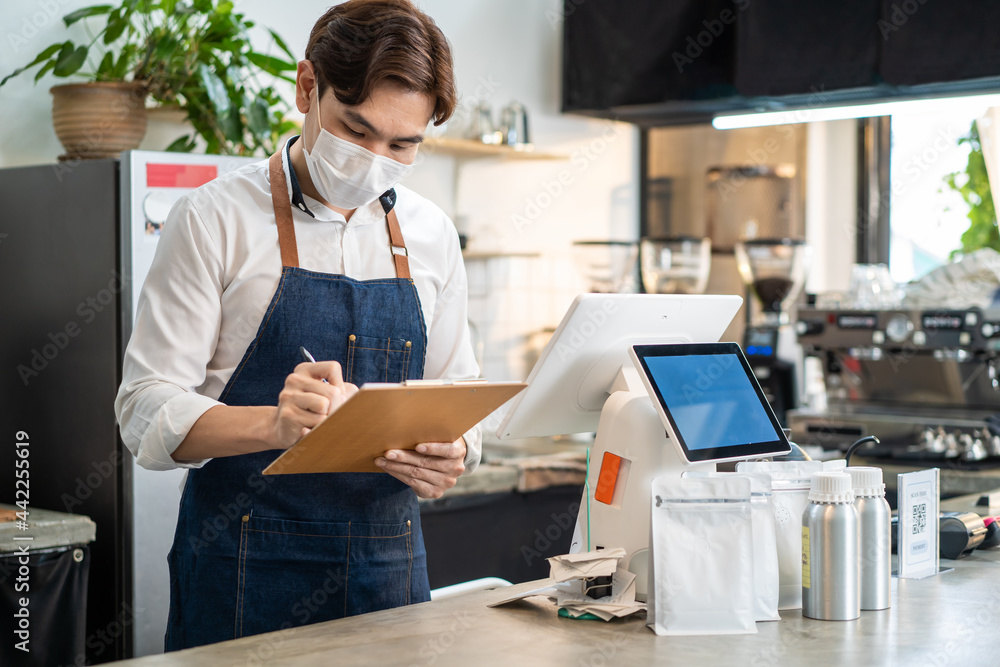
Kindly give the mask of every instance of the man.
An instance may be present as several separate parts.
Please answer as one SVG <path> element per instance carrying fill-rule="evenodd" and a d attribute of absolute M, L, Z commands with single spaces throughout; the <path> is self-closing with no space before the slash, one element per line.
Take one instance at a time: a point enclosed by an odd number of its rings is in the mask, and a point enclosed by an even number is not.
<path fill-rule="evenodd" d="M 454 443 L 423 443 L 413 452 L 391 450 L 375 462 L 388 473 L 261 476 L 262 469 L 343 403 L 363 382 L 478 376 L 466 319 L 466 278 L 455 229 L 439 208 L 396 183 L 410 170 L 428 122 L 442 123 L 454 112 L 455 96 L 450 48 L 435 23 L 406 0 L 352 0 L 329 10 L 315 25 L 297 72 L 296 105 L 305 115 L 303 132 L 268 160 L 217 179 L 180 200 L 171 212 L 140 298 L 116 406 L 123 439 L 142 466 L 153 469 L 189 467 L 173 546 L 169 555 L 171 594 L 166 650 L 173 650 L 427 600 L 429 591 L 416 496 L 435 498 L 478 463 L 481 438 L 478 426 Z M 301 364 L 300 345 L 322 361 Z"/>

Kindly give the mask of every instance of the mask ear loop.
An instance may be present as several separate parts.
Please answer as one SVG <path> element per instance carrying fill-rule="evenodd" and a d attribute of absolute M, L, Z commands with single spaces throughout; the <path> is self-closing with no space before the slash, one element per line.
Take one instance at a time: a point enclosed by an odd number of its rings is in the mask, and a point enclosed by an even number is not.
<path fill-rule="evenodd" d="M 316 117 L 317 129 L 316 138 L 314 141 L 314 150 L 317 142 L 318 142 L 323 130 L 320 100 L 319 84 L 317 79 L 314 89 L 316 92 Z M 315 74 L 315 67 L 314 72 Z"/>

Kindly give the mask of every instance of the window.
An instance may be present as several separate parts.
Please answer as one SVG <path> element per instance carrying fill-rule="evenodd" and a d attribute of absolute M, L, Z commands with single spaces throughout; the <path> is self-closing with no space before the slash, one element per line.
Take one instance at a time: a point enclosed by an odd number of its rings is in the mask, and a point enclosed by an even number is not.
<path fill-rule="evenodd" d="M 951 253 L 961 248 L 961 236 L 969 226 L 969 207 L 960 195 L 948 186 L 945 179 L 949 173 L 960 172 L 959 183 L 964 176 L 970 150 L 968 143 L 958 144 L 959 139 L 969 133 L 973 121 L 986 113 L 990 102 L 983 98 L 957 98 L 944 108 L 938 105 L 932 110 L 920 111 L 919 107 L 891 115 L 890 200 L 890 272 L 896 282 L 909 281 L 948 261 Z"/>

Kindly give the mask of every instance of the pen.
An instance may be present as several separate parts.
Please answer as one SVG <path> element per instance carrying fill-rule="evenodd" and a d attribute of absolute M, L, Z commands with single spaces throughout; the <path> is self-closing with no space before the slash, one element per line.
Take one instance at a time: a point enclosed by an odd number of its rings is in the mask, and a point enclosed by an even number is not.
<path fill-rule="evenodd" d="M 304 360 L 308 362 L 316 363 L 316 360 L 311 353 L 302 346 L 300 346 L 300 352 Z M 321 380 L 324 382 L 329 382 L 324 378 Z"/>

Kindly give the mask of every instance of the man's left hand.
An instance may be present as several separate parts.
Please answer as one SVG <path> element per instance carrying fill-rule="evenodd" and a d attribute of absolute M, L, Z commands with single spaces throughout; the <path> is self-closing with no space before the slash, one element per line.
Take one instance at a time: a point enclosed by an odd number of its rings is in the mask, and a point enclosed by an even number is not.
<path fill-rule="evenodd" d="M 415 451 L 401 450 L 390 450 L 375 460 L 376 464 L 391 475 L 410 486 L 420 498 L 440 498 L 446 490 L 451 488 L 456 484 L 457 478 L 465 471 L 464 460 L 467 448 L 463 437 L 452 443 L 422 443 L 417 446 Z"/>

